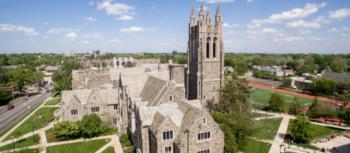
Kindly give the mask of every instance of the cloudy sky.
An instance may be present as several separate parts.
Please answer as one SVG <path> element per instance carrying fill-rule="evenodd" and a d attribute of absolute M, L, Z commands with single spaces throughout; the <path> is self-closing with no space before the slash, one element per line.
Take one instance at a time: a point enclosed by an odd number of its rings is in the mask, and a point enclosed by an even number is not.
<path fill-rule="evenodd" d="M 197 10 L 201 3 L 214 14 L 217 5 L 221 6 L 224 26 L 225 52 L 232 52 L 309 53 L 350 53 L 350 0 L 0 0 L 0 53 L 37 52 L 48 52 L 63 53 L 68 51 L 85 52 L 98 49 L 104 52 L 170 52 L 174 49 L 185 53 L 187 45 L 187 32 L 189 18 L 192 6 Z"/>

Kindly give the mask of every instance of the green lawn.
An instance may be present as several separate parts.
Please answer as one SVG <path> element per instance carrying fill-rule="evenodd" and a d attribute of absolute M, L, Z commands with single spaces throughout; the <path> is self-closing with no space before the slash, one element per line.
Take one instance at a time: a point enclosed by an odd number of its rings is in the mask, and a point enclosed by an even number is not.
<path fill-rule="evenodd" d="M 312 140 L 328 136 L 334 134 L 344 131 L 341 129 L 339 129 L 327 127 L 322 126 L 313 124 L 311 124 L 311 131 L 310 129 L 311 136 L 311 140 Z M 293 120 L 291 120 L 289 125 L 288 126 L 288 133 L 292 133 L 290 131 L 290 128 L 293 124 L 294 123 Z"/>
<path fill-rule="evenodd" d="M 263 107 L 268 105 L 268 102 L 270 98 L 270 95 L 275 92 L 273 91 L 267 90 L 255 88 L 253 88 L 249 98 L 249 101 L 255 106 L 259 108 L 263 108 Z M 280 93 L 283 98 L 287 104 L 288 106 L 292 103 L 295 96 L 293 95 L 286 94 Z M 303 97 L 298 97 L 299 101 L 301 104 L 302 105 L 310 105 L 313 101 L 312 99 L 308 99 Z"/>
<path fill-rule="evenodd" d="M 109 140 L 105 140 L 107 139 L 103 140 L 95 140 L 83 142 L 74 143 L 61 145 L 53 146 L 47 148 L 47 153 L 94 153 L 103 146 L 108 143 Z"/>
<path fill-rule="evenodd" d="M 16 150 L 16 153 L 39 153 L 40 152 L 39 149 L 25 149 L 21 150 Z"/>
<path fill-rule="evenodd" d="M 13 137 L 17 137 L 23 135 L 32 131 L 33 129 L 36 130 L 41 128 L 48 124 L 48 123 L 54 119 L 53 115 L 54 111 L 58 108 L 53 108 L 49 107 L 51 108 L 41 108 L 30 117 L 22 124 L 15 130 L 9 135 L 7 136 L 5 140 L 7 140 L 11 138 L 13 135 Z"/>
<path fill-rule="evenodd" d="M 57 97 L 56 97 L 54 98 L 53 98 L 45 103 L 45 105 L 56 105 L 60 103 L 61 102 L 61 98 Z"/>
<path fill-rule="evenodd" d="M 242 151 L 245 153 L 268 153 L 271 146 L 272 145 L 261 142 L 253 140 L 248 139 L 247 142 L 247 143 L 244 150 Z"/>
<path fill-rule="evenodd" d="M 114 150 L 115 149 L 111 146 L 109 147 L 102 152 L 103 153 L 115 153 Z"/>
<path fill-rule="evenodd" d="M 271 116 L 272 115 L 258 113 L 252 113 L 252 117 L 254 118 L 265 117 Z"/>
<path fill-rule="evenodd" d="M 282 120 L 282 118 L 275 118 L 273 119 L 269 119 L 261 120 L 257 121 L 257 129 L 255 133 L 253 133 L 252 137 L 258 138 L 261 139 L 266 139 L 273 140 L 276 134 Z"/>
<path fill-rule="evenodd" d="M 34 145 L 39 144 L 39 139 L 40 139 L 38 135 L 34 135 L 34 136 L 29 137 L 18 141 L 14 143 L 14 147 L 16 148 L 20 148 Z M 13 143 L 0 147 L 0 151 L 8 150 L 12 150 L 13 148 Z"/>

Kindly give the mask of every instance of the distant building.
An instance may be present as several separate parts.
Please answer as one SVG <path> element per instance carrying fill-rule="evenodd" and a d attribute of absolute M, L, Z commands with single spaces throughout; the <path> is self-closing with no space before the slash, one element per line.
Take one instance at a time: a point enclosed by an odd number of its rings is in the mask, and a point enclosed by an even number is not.
<path fill-rule="evenodd" d="M 291 77 L 291 88 L 299 90 L 306 91 L 310 90 L 312 86 L 312 80 L 308 79 L 306 78 L 308 77 Z"/>
<path fill-rule="evenodd" d="M 294 70 L 292 69 L 287 69 L 283 68 L 280 66 L 253 66 L 253 68 L 254 68 L 261 71 L 268 72 L 275 76 L 279 77 L 288 76 L 294 75 Z"/>
<path fill-rule="evenodd" d="M 321 78 L 328 79 L 333 81 L 337 83 L 344 84 L 349 84 L 350 82 L 350 73 L 344 73 L 346 72 L 341 73 L 330 71 L 323 71 L 325 72 L 321 73 Z"/>

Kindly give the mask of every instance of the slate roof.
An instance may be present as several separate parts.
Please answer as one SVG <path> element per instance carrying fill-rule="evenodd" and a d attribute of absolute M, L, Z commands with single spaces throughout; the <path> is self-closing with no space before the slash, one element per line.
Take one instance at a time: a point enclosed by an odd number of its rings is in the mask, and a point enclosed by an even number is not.
<path fill-rule="evenodd" d="M 72 90 L 62 91 L 62 100 L 66 105 L 69 104 L 72 97 L 76 97 L 79 101 L 82 104 L 86 104 L 91 94 L 96 91 L 99 92 L 100 96 L 102 99 L 97 101 L 101 101 L 108 104 L 113 104 L 119 102 L 117 101 L 118 95 L 118 90 L 116 89 L 106 89 L 100 90 L 102 89 L 81 89 L 77 90 Z"/>
<path fill-rule="evenodd" d="M 350 83 L 350 74 L 348 73 L 340 73 L 329 71 L 325 71 L 323 72 L 321 77 L 327 79 L 332 80 L 339 83 Z"/>
<path fill-rule="evenodd" d="M 142 101 L 148 101 L 150 103 L 154 103 L 157 97 L 157 95 L 162 94 L 161 92 L 167 87 L 167 81 L 157 78 L 153 76 L 149 76 L 142 90 L 141 95 Z"/>

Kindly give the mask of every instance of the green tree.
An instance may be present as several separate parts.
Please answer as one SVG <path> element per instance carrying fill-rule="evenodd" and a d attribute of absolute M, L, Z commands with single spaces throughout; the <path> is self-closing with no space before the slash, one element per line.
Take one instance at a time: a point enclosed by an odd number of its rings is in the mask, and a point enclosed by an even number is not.
<path fill-rule="evenodd" d="M 300 115 L 302 110 L 302 106 L 301 106 L 298 98 L 296 97 L 294 97 L 293 101 L 290 107 L 289 108 L 289 113 L 295 115 Z"/>
<path fill-rule="evenodd" d="M 314 79 L 312 85 L 312 91 L 314 94 L 318 94 L 318 95 L 322 94 L 331 95 L 334 93 L 336 87 L 336 83 L 334 81 L 326 79 L 320 78 L 316 78 L 318 79 Z"/>
<path fill-rule="evenodd" d="M 103 133 L 106 128 L 103 123 L 99 116 L 95 114 L 88 114 L 90 115 L 85 115 L 79 123 L 79 128 L 83 137 L 93 137 L 98 135 L 102 133 Z"/>
<path fill-rule="evenodd" d="M 176 63 L 181 64 L 187 64 L 187 58 L 184 56 L 176 56 L 175 60 L 176 58 Z"/>
<path fill-rule="evenodd" d="M 282 84 L 283 82 L 282 86 L 285 87 L 291 87 L 291 85 L 292 79 L 289 77 L 283 77 Z"/>
<path fill-rule="evenodd" d="M 272 111 L 279 112 L 284 112 L 286 107 L 285 106 L 285 102 L 282 96 L 278 93 L 272 93 L 270 97 L 269 102 L 268 109 Z"/>
<path fill-rule="evenodd" d="M 310 116 L 308 117 L 313 118 L 317 116 L 321 110 L 321 105 L 320 105 L 318 100 L 317 97 L 316 97 L 313 102 L 309 107 L 308 111 L 307 112 L 307 116 Z"/>
<path fill-rule="evenodd" d="M 56 123 L 53 129 L 53 133 L 59 138 L 63 138 L 66 139 L 71 138 L 75 138 L 80 136 L 80 132 L 81 132 L 79 128 L 78 122 L 63 121 L 63 122 Z"/>
<path fill-rule="evenodd" d="M 337 57 L 336 59 L 335 57 L 332 61 L 330 66 L 333 71 L 338 72 L 343 72 L 347 70 L 348 66 L 347 61 L 346 59 Z"/>
<path fill-rule="evenodd" d="M 213 117 L 220 126 L 223 131 L 225 135 L 225 152 L 231 153 L 237 152 L 237 150 L 241 150 L 245 147 L 246 139 L 252 134 L 254 130 L 253 121 L 251 118 L 251 106 L 249 102 L 248 103 L 248 98 L 250 91 L 246 84 L 245 80 L 238 79 L 236 74 L 232 74 L 232 79 L 226 81 L 224 87 L 220 91 L 220 102 L 214 107 L 214 111 L 212 114 Z"/>
<path fill-rule="evenodd" d="M 236 71 L 238 75 L 244 75 L 248 70 L 248 63 L 241 61 L 237 62 L 235 62 L 234 67 L 233 67 L 235 71 Z"/>
<path fill-rule="evenodd" d="M 72 83 L 71 85 L 72 79 L 72 71 L 77 69 L 81 68 L 81 66 L 75 59 L 71 58 L 65 58 L 61 63 L 61 67 L 54 73 L 53 77 L 54 87 L 54 91 L 59 92 L 60 92 L 63 90 L 70 90 L 72 87 Z"/>
<path fill-rule="evenodd" d="M 16 85 L 17 90 L 22 91 L 23 91 L 23 87 L 26 85 L 29 85 L 34 83 L 43 78 L 43 76 L 42 72 L 34 71 L 33 70 L 22 67 L 18 67 L 9 71 L 10 81 L 11 84 Z"/>
<path fill-rule="evenodd" d="M 303 116 L 298 116 L 295 120 L 291 121 L 291 134 L 293 137 L 295 141 L 295 142 L 300 143 L 308 143 L 310 140 L 311 133 L 310 135 L 311 128 L 311 124 L 307 117 Z"/>

